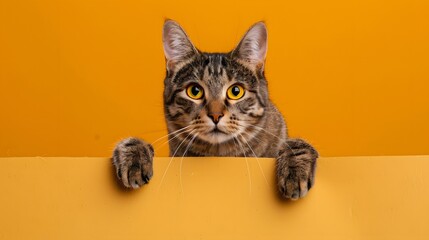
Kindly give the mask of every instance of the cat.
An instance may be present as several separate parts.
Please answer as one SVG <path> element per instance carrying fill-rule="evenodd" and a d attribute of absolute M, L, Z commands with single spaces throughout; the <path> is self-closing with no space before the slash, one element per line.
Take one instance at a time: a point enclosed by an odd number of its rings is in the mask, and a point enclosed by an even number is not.
<path fill-rule="evenodd" d="M 240 157 L 247 156 L 276 158 L 276 173 L 278 189 L 281 197 L 294 200 L 304 197 L 313 185 L 318 153 L 310 144 L 301 139 L 288 138 L 286 123 L 276 106 L 270 101 L 264 71 L 264 67 L 267 50 L 267 29 L 264 22 L 258 22 L 250 28 L 233 51 L 226 53 L 208 53 L 198 50 L 178 23 L 172 20 L 166 20 L 163 27 L 163 44 L 166 61 L 166 76 L 164 82 L 164 112 L 169 136 L 170 156 L 225 156 Z M 128 138 L 119 142 L 115 147 L 112 160 L 116 170 L 117 176 L 124 186 L 130 188 L 137 188 L 149 182 L 153 174 L 153 164 L 154 150 L 151 144 L 137 138 Z"/>

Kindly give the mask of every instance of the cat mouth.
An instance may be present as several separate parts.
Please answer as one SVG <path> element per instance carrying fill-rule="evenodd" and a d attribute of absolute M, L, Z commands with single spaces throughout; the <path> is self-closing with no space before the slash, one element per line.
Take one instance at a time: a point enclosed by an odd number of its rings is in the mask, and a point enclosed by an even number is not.
<path fill-rule="evenodd" d="M 227 134 L 225 132 L 221 130 L 217 127 L 216 127 L 208 133 L 216 135 L 219 134 Z"/>
<path fill-rule="evenodd" d="M 201 134 L 200 137 L 204 140 L 210 143 L 215 144 L 220 144 L 227 141 L 232 137 L 231 134 L 222 129 L 218 129 L 220 128 L 217 126 L 215 126 L 215 127 L 209 130 L 204 134 Z"/>

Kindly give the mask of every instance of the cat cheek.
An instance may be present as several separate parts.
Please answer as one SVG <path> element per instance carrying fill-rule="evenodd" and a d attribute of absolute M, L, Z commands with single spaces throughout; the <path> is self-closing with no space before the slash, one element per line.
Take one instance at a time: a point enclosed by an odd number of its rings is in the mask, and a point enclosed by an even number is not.
<path fill-rule="evenodd" d="M 262 107 L 256 107 L 254 111 L 252 113 L 253 116 L 260 117 L 264 115 L 265 109 Z"/>
<path fill-rule="evenodd" d="M 168 113 L 167 111 L 166 118 L 170 121 L 177 121 L 179 119 L 183 118 L 184 112 L 181 110 L 173 107 L 169 107 L 171 108 L 168 108 Z"/>

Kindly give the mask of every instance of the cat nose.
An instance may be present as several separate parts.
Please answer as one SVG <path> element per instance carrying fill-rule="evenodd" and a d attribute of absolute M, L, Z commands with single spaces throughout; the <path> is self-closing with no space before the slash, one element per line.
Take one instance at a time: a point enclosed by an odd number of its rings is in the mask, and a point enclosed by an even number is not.
<path fill-rule="evenodd" d="M 224 116 L 222 113 L 209 113 L 208 115 L 212 120 L 216 125 L 220 120 L 220 118 Z"/>

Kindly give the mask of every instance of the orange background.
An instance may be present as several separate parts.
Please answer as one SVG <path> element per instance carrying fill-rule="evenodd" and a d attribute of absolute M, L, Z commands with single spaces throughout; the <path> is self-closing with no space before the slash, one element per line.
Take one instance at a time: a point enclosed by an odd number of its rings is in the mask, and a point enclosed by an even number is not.
<path fill-rule="evenodd" d="M 259 20 L 266 20 L 269 32 L 269 46 L 266 70 L 271 97 L 287 118 L 291 135 L 303 137 L 313 143 L 323 156 L 429 154 L 429 5 L 429 0 L 378 1 L 363 0 L 341 1 L 330 0 L 324 1 L 174 1 L 64 0 L 60 1 L 40 0 L 0 0 L 0 156 L 109 156 L 115 142 L 130 135 L 139 136 L 152 141 L 166 134 L 162 108 L 162 83 L 165 72 L 161 38 L 162 25 L 165 17 L 177 20 L 185 29 L 198 48 L 207 51 L 227 51 L 232 49 L 249 26 Z M 159 156 L 167 155 L 167 146 L 156 146 Z"/>

